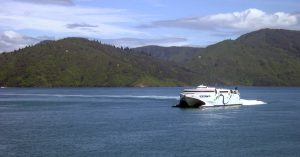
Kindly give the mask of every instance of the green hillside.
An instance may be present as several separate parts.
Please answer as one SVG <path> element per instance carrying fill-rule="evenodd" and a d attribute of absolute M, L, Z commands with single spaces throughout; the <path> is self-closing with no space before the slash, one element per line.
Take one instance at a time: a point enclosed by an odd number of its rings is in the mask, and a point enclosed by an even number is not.
<path fill-rule="evenodd" d="M 113 46 L 81 38 L 68 38 L 56 41 L 44 41 L 36 45 L 17 50 L 13 52 L 0 54 L 0 86 L 43 87 L 112 86 L 170 86 L 197 85 L 201 83 L 211 85 L 249 85 L 272 86 L 300 86 L 300 32 L 296 31 L 268 29 L 264 29 L 243 35 L 235 40 L 226 40 L 216 44 L 203 48 L 181 47 L 169 47 L 149 46 L 132 49 L 126 48 L 117 48 Z"/>
<path fill-rule="evenodd" d="M 185 85 L 195 83 L 196 79 L 196 75 L 190 71 L 166 61 L 161 61 L 149 56 L 132 53 L 130 49 L 122 49 L 81 38 L 67 38 L 56 41 L 44 41 L 39 44 L 9 53 L 4 53 L 0 55 L 0 86 L 20 86 L 24 87 L 31 86 L 37 87 L 86 86 L 172 86 Z"/>
<path fill-rule="evenodd" d="M 242 36 L 236 40 L 229 40 L 207 47 L 203 52 L 200 58 L 195 56 L 186 64 L 195 71 L 201 72 L 204 75 L 208 75 L 211 81 L 229 85 L 239 84 L 246 85 L 270 85 L 281 86 L 300 85 L 300 60 L 299 56 L 300 36 L 299 32 L 295 31 L 277 30 L 264 29 L 259 31 L 253 32 Z"/>
<path fill-rule="evenodd" d="M 191 55 L 201 53 L 203 48 L 187 47 L 174 47 L 176 46 L 170 47 L 165 47 L 150 45 L 152 46 L 147 46 L 135 48 L 133 50 L 137 53 L 141 53 L 145 54 L 164 60 L 173 61 L 179 63 L 183 63 L 189 60 Z"/>
<path fill-rule="evenodd" d="M 263 29 L 258 31 L 253 32 L 243 35 L 235 40 L 226 40 L 203 49 L 190 51 L 190 55 L 181 58 L 185 58 L 184 63 L 180 60 L 176 59 L 171 59 L 178 56 L 187 54 L 187 52 L 177 53 L 168 53 L 172 48 L 158 48 L 161 50 L 170 55 L 167 59 L 178 63 L 199 74 L 199 77 L 203 83 L 212 84 L 239 85 L 286 86 L 300 86 L 300 31 L 296 31 L 273 29 Z M 142 47 L 137 49 L 140 51 L 144 51 L 153 54 L 158 52 L 157 47 L 152 53 Z M 166 58 L 155 55 L 153 56 L 162 59 L 166 59 Z"/>

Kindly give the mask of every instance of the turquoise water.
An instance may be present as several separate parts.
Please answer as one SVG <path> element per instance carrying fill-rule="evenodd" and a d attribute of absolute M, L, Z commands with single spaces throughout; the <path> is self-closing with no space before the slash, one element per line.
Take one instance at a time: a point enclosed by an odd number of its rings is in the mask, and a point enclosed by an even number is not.
<path fill-rule="evenodd" d="M 53 88 L 49 89 L 37 88 L 12 88 L 0 89 L 0 156 L 6 157 L 15 156 L 25 157 L 30 156 L 43 156 L 47 157 L 58 156 L 103 156 L 107 157 L 122 156 L 221 156 L 229 157 L 238 156 L 281 156 L 300 156 L 300 88 L 241 87 L 240 92 L 246 106 L 209 108 L 203 109 L 187 109 L 171 108 L 178 103 L 178 95 L 183 88 Z M 265 102 L 267 104 L 257 103 L 256 105 L 257 100 Z"/>

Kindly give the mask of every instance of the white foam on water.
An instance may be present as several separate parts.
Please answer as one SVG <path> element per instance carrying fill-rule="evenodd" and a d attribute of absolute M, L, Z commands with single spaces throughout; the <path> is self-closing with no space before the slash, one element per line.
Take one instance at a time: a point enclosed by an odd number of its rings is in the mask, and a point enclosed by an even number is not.
<path fill-rule="evenodd" d="M 254 105 L 258 105 L 267 104 L 267 103 L 262 101 L 256 100 L 252 100 L 240 99 L 240 100 L 242 104 L 242 105 L 249 106 Z"/>
<path fill-rule="evenodd" d="M 129 95 L 125 95 L 121 97 L 128 98 L 136 98 L 145 99 L 143 98 L 148 99 L 171 99 L 174 100 L 172 99 L 179 100 L 179 96 L 160 96 L 154 95 L 140 96 Z"/>
<path fill-rule="evenodd" d="M 75 97 L 92 98 L 120 98 L 127 99 L 125 98 L 138 99 L 154 99 L 165 100 L 163 99 L 172 100 L 179 100 L 179 96 L 166 96 L 148 95 L 77 95 L 59 94 L 0 94 L 0 95 L 9 96 L 32 96 L 49 97 Z"/>
<path fill-rule="evenodd" d="M 60 94 L 17 94 L 13 93 L 15 94 L 0 94 L 0 95 L 7 96 L 28 96 L 47 97 L 73 97 L 92 98 L 104 98 L 129 99 L 148 99 L 167 100 L 179 100 L 179 96 L 167 96 L 149 95 L 78 95 Z M 256 100 L 254 100 L 240 99 L 242 105 L 248 106 L 253 105 L 258 105 L 267 104 L 267 103 L 262 101 Z"/>

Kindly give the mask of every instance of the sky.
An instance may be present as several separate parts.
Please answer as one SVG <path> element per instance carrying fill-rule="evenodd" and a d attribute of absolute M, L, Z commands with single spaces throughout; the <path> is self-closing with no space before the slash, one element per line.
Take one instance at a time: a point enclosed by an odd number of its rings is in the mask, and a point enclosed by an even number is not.
<path fill-rule="evenodd" d="M 84 0 L 0 0 L 0 52 L 7 52 L 16 49 L 35 44 L 43 40 L 56 40 L 68 37 L 81 37 L 100 40 L 103 42 L 120 46 L 136 47 L 148 45 L 173 46 L 185 46 L 204 47 L 221 41 L 227 39 L 235 39 L 241 35 L 249 32 L 265 28 L 300 30 L 300 4 L 299 0 L 192 0 Z"/>

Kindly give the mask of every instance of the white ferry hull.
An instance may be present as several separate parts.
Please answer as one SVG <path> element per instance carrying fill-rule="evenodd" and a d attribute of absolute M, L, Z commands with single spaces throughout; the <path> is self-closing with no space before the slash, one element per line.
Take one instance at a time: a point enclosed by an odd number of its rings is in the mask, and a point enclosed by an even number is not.
<path fill-rule="evenodd" d="M 227 102 L 225 97 L 224 100 L 224 104 L 223 101 L 223 97 L 219 98 L 216 100 L 211 100 L 195 98 L 186 96 L 185 97 L 180 99 L 180 104 L 183 107 L 207 107 L 222 106 L 226 106 L 241 105 L 239 98 L 230 98 L 232 99 L 228 101 L 227 99 Z"/>
<path fill-rule="evenodd" d="M 209 88 L 205 86 L 201 88 L 192 89 L 188 89 L 184 91 L 184 92 L 180 94 L 180 102 L 178 106 L 179 107 L 207 107 L 222 106 L 226 106 L 241 105 L 240 98 L 240 96 L 238 90 L 219 89 L 213 88 Z"/>

